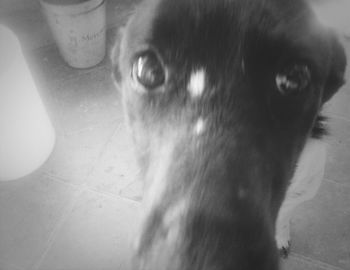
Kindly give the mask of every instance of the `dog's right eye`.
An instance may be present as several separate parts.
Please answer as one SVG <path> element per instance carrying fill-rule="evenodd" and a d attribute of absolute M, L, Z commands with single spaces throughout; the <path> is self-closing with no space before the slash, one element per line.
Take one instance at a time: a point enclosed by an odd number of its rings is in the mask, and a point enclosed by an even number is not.
<path fill-rule="evenodd" d="M 304 64 L 293 64 L 291 65 L 287 65 L 276 74 L 275 81 L 278 91 L 283 95 L 289 95 L 296 94 L 301 91 L 307 88 L 310 82 L 311 77 L 310 70 L 308 66 Z"/>
<path fill-rule="evenodd" d="M 165 73 L 163 67 L 155 53 L 151 52 L 145 52 L 137 57 L 133 63 L 132 68 L 132 76 L 134 80 L 135 80 L 149 90 L 155 89 L 155 88 L 160 86 L 164 83 L 165 79 Z"/>

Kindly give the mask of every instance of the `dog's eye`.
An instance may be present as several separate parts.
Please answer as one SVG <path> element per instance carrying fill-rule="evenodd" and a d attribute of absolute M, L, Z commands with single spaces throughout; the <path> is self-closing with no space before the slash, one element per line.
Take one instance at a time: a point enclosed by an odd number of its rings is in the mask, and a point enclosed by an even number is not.
<path fill-rule="evenodd" d="M 279 72 L 277 74 L 275 78 L 276 85 L 279 92 L 283 95 L 287 95 L 296 94 L 308 87 L 311 77 L 310 71 L 308 66 L 303 64 L 293 64 L 285 67 Z"/>
<path fill-rule="evenodd" d="M 145 53 L 137 57 L 133 64 L 132 69 L 132 74 L 133 78 L 137 80 L 143 86 L 148 89 L 153 89 L 163 84 L 165 80 L 165 74 L 162 65 L 155 54 L 156 53 L 150 52 L 145 52 Z"/>

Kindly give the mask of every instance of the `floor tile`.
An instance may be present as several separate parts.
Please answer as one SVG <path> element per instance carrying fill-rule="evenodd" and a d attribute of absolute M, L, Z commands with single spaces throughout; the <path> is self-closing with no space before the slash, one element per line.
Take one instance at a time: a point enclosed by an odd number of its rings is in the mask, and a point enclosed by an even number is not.
<path fill-rule="evenodd" d="M 55 148 L 47 162 L 43 167 L 43 170 L 49 174 L 59 178 L 69 183 L 77 185 L 82 185 L 93 168 L 105 146 L 116 128 L 117 123 L 111 123 L 111 124 L 92 127 L 82 131 L 67 135 L 62 135 L 57 137 Z"/>
<path fill-rule="evenodd" d="M 346 71 L 344 77 L 345 81 L 345 85 L 343 85 L 327 104 L 325 104 L 324 110 L 327 116 L 328 115 L 339 117 L 350 121 L 350 105 L 349 107 L 350 101 L 350 40 L 341 39 L 340 41 L 344 45 L 347 61 L 347 66 Z M 350 25 L 349 30 L 350 32 Z"/>
<path fill-rule="evenodd" d="M 39 269 L 44 270 L 50 269 L 51 270 L 61 269 L 70 270 L 92 270 L 101 269 L 105 270 L 114 269 L 126 270 L 131 252 L 131 244 L 135 229 L 138 225 L 138 216 L 136 215 L 138 207 L 135 203 L 116 198 L 103 196 L 94 192 L 87 191 L 82 194 L 73 210 L 64 223 L 61 228 L 52 247 L 43 261 Z"/>
<path fill-rule="evenodd" d="M 281 270 L 333 270 L 342 270 L 344 269 L 337 268 L 327 264 L 317 261 L 311 259 L 297 254 L 290 254 L 288 258 L 286 259 L 282 259 L 281 262 Z"/>
<path fill-rule="evenodd" d="M 15 266 L 11 264 L 5 263 L 0 261 L 0 270 L 24 270 L 26 269 Z"/>
<path fill-rule="evenodd" d="M 119 193 L 121 197 L 136 201 L 141 202 L 141 201 L 143 197 L 143 189 L 144 187 L 142 182 L 141 179 L 136 179 L 136 180 L 132 182 L 123 188 L 121 190 Z"/>
<path fill-rule="evenodd" d="M 0 211 L 1 215 L 0 224 L 0 268 L 5 270 L 7 266 L 12 265 L 26 269 L 31 269 L 31 267 L 40 257 L 44 251 L 51 233 L 59 219 L 61 218 L 65 209 L 72 199 L 76 190 L 69 186 L 57 181 L 55 181 L 41 173 L 35 173 L 22 179 L 8 182 L 0 182 Z"/>
<path fill-rule="evenodd" d="M 55 46 L 48 46 L 36 51 L 34 54 L 27 55 L 28 64 L 44 104 L 55 127 L 58 132 L 73 132 L 87 126 L 106 121 L 120 117 L 121 113 L 120 97 L 118 91 L 115 87 L 111 78 L 111 71 L 107 59 L 95 67 L 88 69 L 75 69 L 67 65 L 60 56 Z M 110 40 L 114 34 L 112 30 Z M 77 119 L 81 121 L 76 124 Z M 72 113 L 73 118 L 69 117 Z M 101 116 L 101 118 L 95 118 Z"/>
<path fill-rule="evenodd" d="M 344 186 L 333 182 L 324 181 L 319 192 L 316 197 L 298 208 L 292 220 L 292 252 L 342 268 L 348 269 L 350 262 L 350 199 L 350 188 Z"/>
<path fill-rule="evenodd" d="M 130 136 L 125 126 L 123 120 L 119 125 L 109 143 L 106 145 L 105 150 L 95 167 L 94 170 L 87 180 L 87 184 L 92 188 L 101 192 L 108 193 L 116 195 L 120 195 L 121 191 L 135 181 L 137 176 L 138 171 L 136 165 Z"/>
<path fill-rule="evenodd" d="M 339 92 L 335 94 L 333 98 L 324 106 L 324 114 L 327 116 L 341 118 L 350 121 L 350 105 L 349 107 L 350 101 L 350 81 L 349 83 L 339 90 Z"/>
<path fill-rule="evenodd" d="M 52 122 L 57 132 L 64 133 L 63 124 L 63 112 L 59 97 L 59 91 L 66 86 L 69 87 L 66 82 L 71 79 L 79 76 L 82 74 L 92 72 L 101 67 L 82 71 L 77 69 L 70 68 L 67 64 L 65 64 L 59 55 L 56 48 L 53 46 L 49 46 L 43 48 L 37 52 L 26 55 L 28 65 L 38 90 L 41 97 Z"/>
<path fill-rule="evenodd" d="M 110 71 L 106 68 L 102 68 L 88 74 L 83 74 L 76 78 L 63 82 L 56 93 L 57 102 L 59 102 L 61 110 L 61 124 L 66 134 L 72 133 L 91 127 L 98 125 L 110 123 L 118 119 L 122 118 L 122 111 L 119 93 L 112 82 Z"/>
<path fill-rule="evenodd" d="M 106 63 L 106 59 L 97 65 L 91 68 L 79 69 L 71 67 L 64 61 L 60 54 L 56 45 L 51 43 L 50 45 L 42 47 L 39 49 L 30 52 L 30 54 L 26 54 L 29 63 L 33 73 L 35 74 L 38 79 L 44 83 L 49 84 L 60 82 L 63 80 L 66 80 L 77 77 L 80 75 L 89 73 L 100 67 L 104 67 Z"/>
<path fill-rule="evenodd" d="M 330 131 L 330 135 L 326 139 L 329 143 L 325 173 L 325 178 L 350 186 L 350 121 L 347 121 L 339 119 L 331 118 L 329 121 Z"/>

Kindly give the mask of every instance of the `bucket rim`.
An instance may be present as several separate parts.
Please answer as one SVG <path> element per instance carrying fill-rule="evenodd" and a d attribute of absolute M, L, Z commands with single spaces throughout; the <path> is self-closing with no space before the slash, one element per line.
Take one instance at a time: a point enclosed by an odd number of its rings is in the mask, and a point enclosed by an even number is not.
<path fill-rule="evenodd" d="M 71 6 L 78 5 L 93 1 L 94 0 L 75 0 L 75 2 L 72 0 L 61 1 L 55 0 L 39 0 L 39 2 L 42 2 L 49 5 L 56 6 Z M 74 3 L 71 3 L 72 2 Z"/>
<path fill-rule="evenodd" d="M 48 10 L 46 11 L 59 14 L 70 15 L 79 15 L 91 12 L 97 9 L 103 5 L 105 4 L 106 0 L 88 0 L 80 3 L 66 4 L 62 4 L 58 3 L 56 4 L 47 2 L 47 0 L 39 0 L 40 3 L 43 9 Z"/>

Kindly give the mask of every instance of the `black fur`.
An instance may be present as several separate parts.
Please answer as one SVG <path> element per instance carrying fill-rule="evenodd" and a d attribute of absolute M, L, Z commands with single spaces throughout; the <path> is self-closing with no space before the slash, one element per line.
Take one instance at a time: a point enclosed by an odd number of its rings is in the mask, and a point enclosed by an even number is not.
<path fill-rule="evenodd" d="M 344 51 L 332 32 L 322 27 L 306 4 L 299 0 L 150 0 L 142 3 L 128 23 L 114 57 L 114 74 L 123 93 L 125 111 L 132 133 L 146 187 L 146 204 L 155 197 L 159 198 L 149 206 L 141 233 L 136 260 L 138 269 L 151 270 L 271 270 L 278 269 L 278 255 L 274 238 L 276 217 L 302 148 L 309 137 L 321 138 L 325 131 L 321 109 L 342 84 L 345 67 Z M 293 62 L 308 66 L 311 71 L 311 79 L 306 89 L 291 96 L 281 95 L 276 86 L 276 74 L 286 66 Z M 148 50 L 157 56 L 165 72 L 165 83 L 152 89 L 142 86 L 133 75 L 133 63 Z M 200 98 L 196 99 L 189 94 L 187 86 L 192 73 L 201 67 L 206 73 L 205 89 Z M 205 121 L 205 133 L 197 136 L 192 131 L 199 118 Z M 166 218 L 184 200 L 186 207 L 177 211 L 169 224 Z M 156 185 L 161 185 L 160 193 L 151 195 L 149 191 Z M 161 167 L 167 159 L 168 150 L 171 154 L 170 166 Z M 154 183 L 160 171 L 164 174 L 161 182 Z"/>
<path fill-rule="evenodd" d="M 316 139 L 321 139 L 325 136 L 329 134 L 328 128 L 326 123 L 328 119 L 324 116 L 322 115 L 318 115 L 312 129 L 312 133 L 311 136 Z"/>

